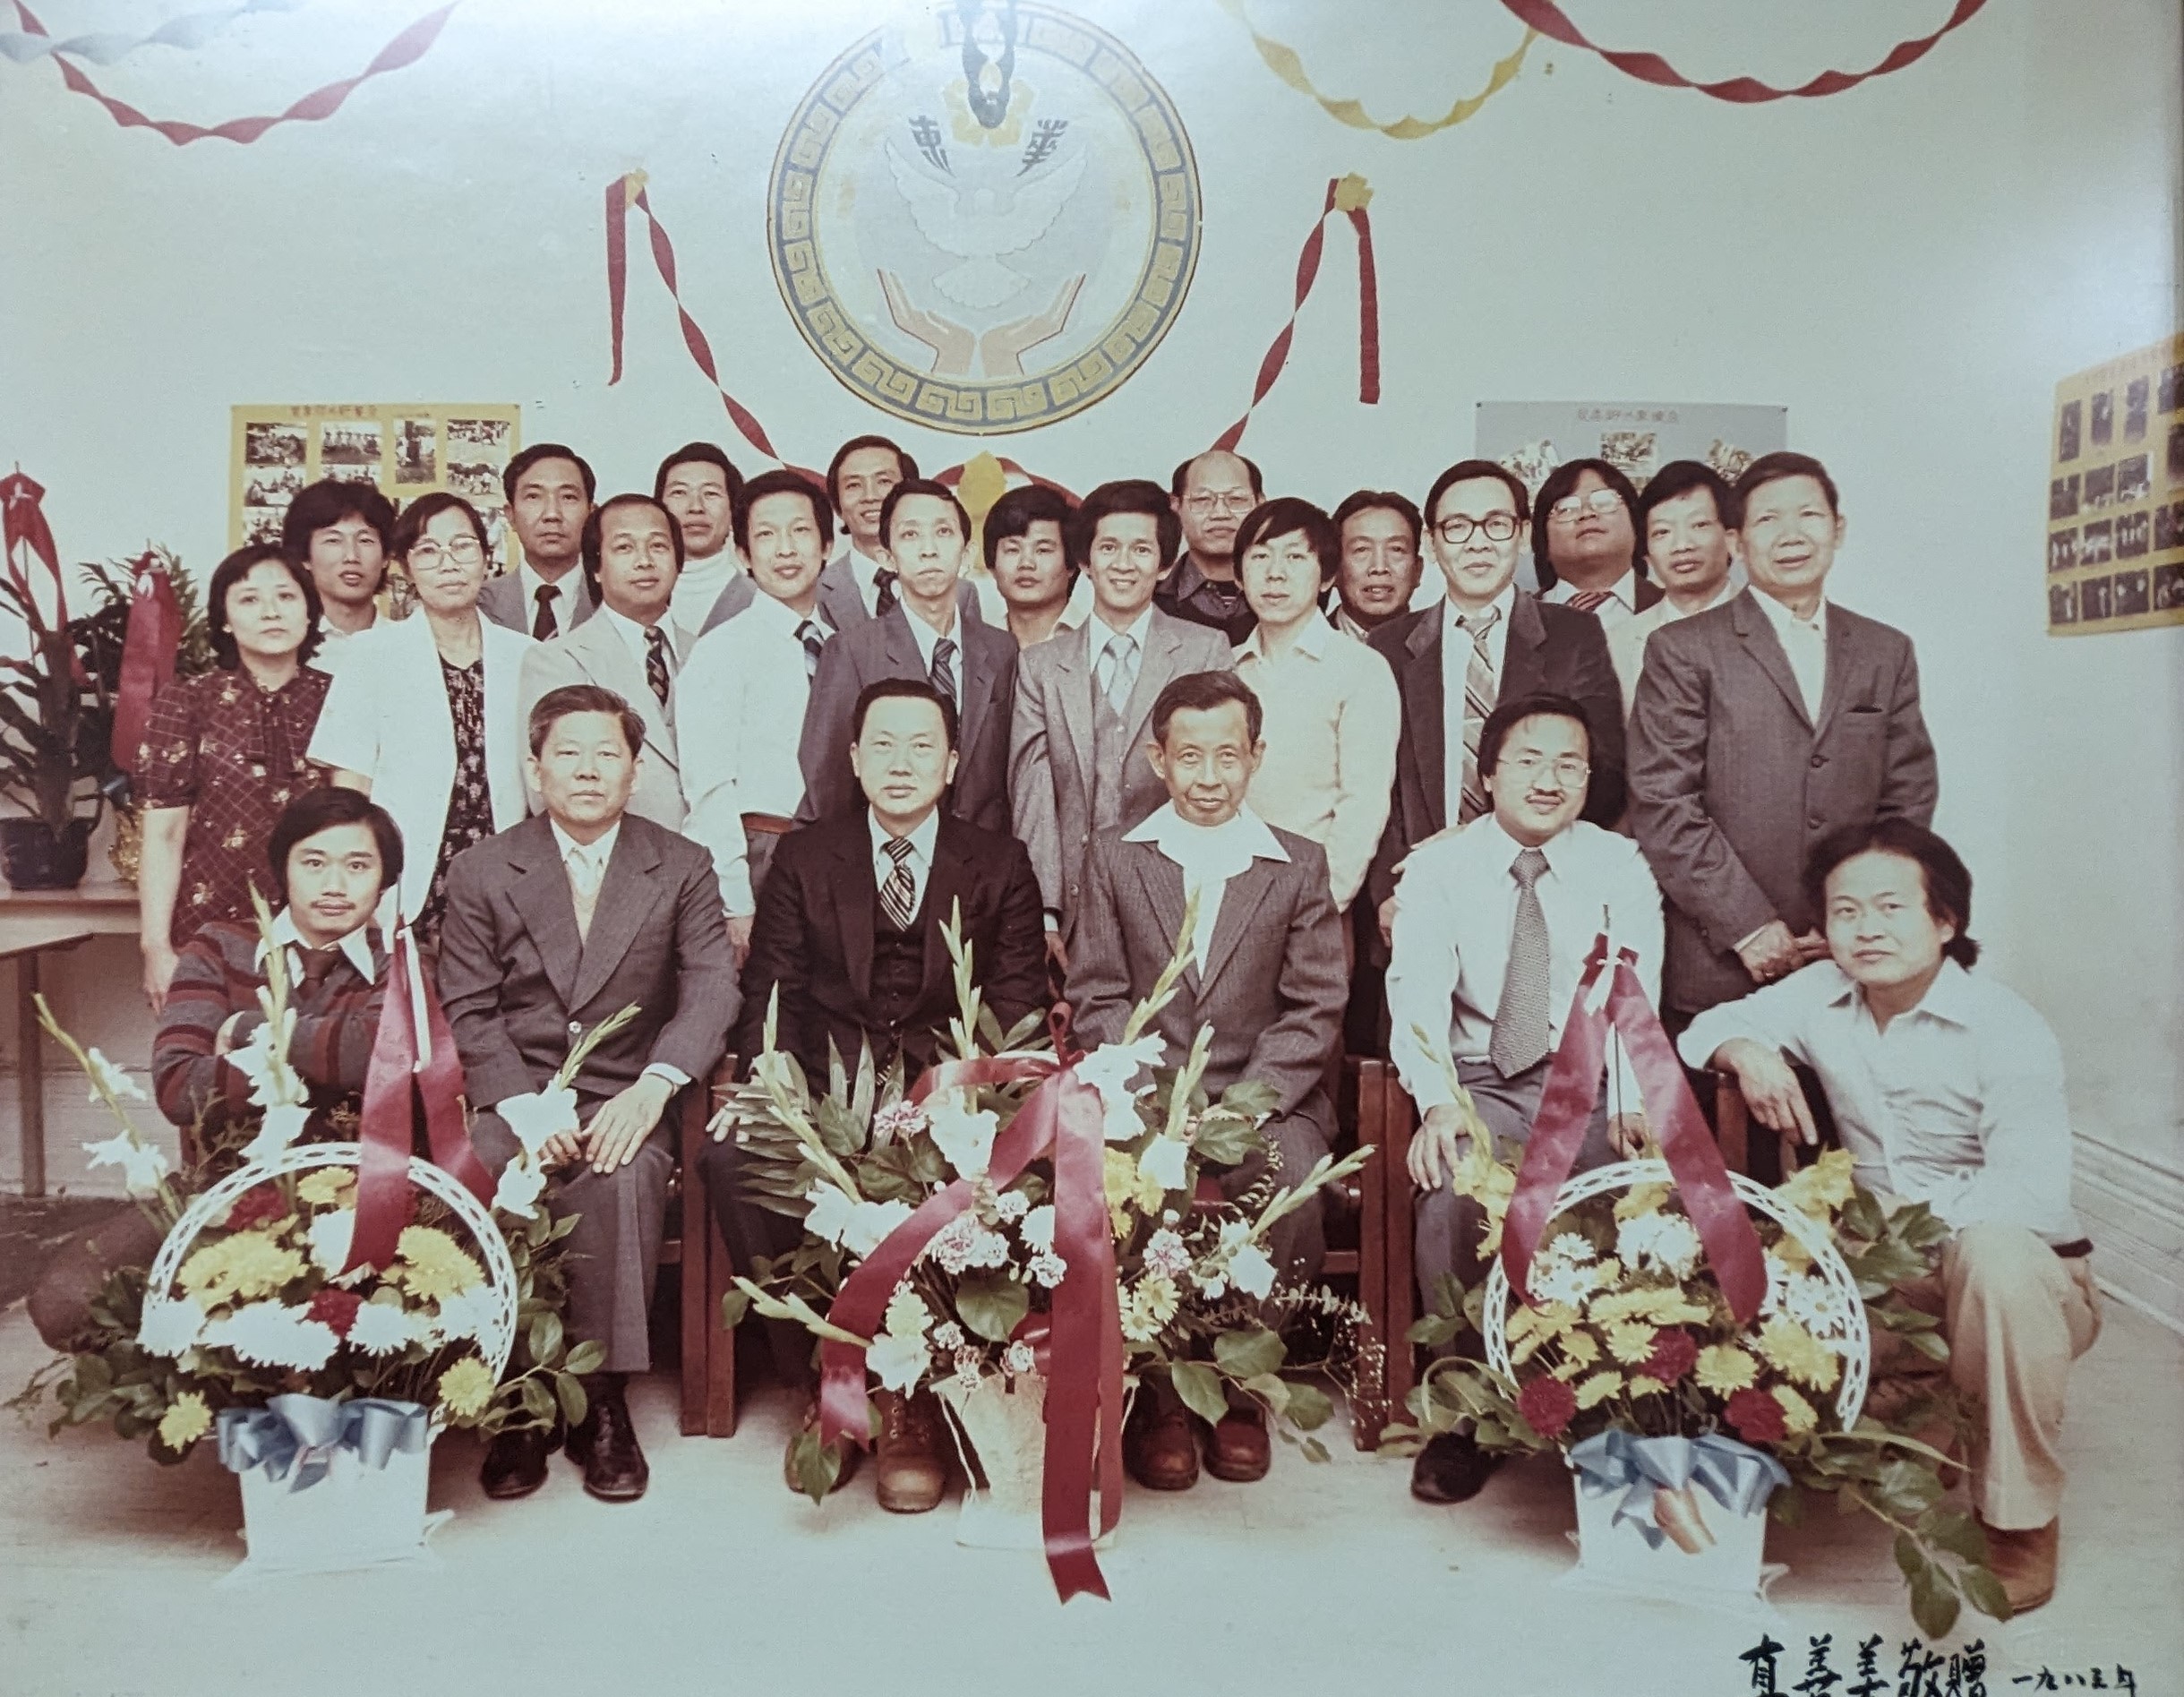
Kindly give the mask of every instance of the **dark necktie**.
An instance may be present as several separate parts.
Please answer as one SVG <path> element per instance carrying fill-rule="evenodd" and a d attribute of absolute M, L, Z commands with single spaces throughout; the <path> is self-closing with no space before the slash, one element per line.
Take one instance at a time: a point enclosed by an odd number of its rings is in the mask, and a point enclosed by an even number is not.
<path fill-rule="evenodd" d="M 1602 590 L 1587 590 L 1572 592 L 1568 603 L 1573 609 L 1583 612 L 1595 613 L 1605 604 L 1614 598 L 1612 592 Z"/>
<path fill-rule="evenodd" d="M 808 680 L 815 678 L 827 636 L 826 630 L 814 620 L 807 618 L 800 622 L 795 633 L 805 652 L 805 665 Z"/>
<path fill-rule="evenodd" d="M 957 700 L 957 684 L 953 664 L 956 651 L 956 645 L 951 639 L 942 638 L 936 642 L 930 668 L 929 680 L 934 688 L 953 701 Z"/>
<path fill-rule="evenodd" d="M 1512 861 L 1510 870 L 1519 887 L 1508 961 L 1489 1044 L 1489 1058 L 1504 1077 L 1512 1077 L 1542 1061 L 1548 1052 L 1550 1016 L 1548 930 L 1535 888 L 1549 864 L 1540 849 L 1528 846 Z"/>
<path fill-rule="evenodd" d="M 303 988 L 314 990 L 321 986 L 342 957 L 340 948 L 337 946 L 324 948 L 300 948 L 298 952 L 301 962 L 301 983 Z"/>
<path fill-rule="evenodd" d="M 646 669 L 647 682 L 664 710 L 668 704 L 671 686 L 670 667 L 667 639 L 660 627 L 653 626 L 646 629 L 647 650 Z"/>
<path fill-rule="evenodd" d="M 557 585 L 543 584 L 535 591 L 535 612 L 531 634 L 535 639 L 543 641 L 553 639 L 558 633 L 558 624 L 552 607 L 560 592 Z"/>
<path fill-rule="evenodd" d="M 875 616 L 883 616 L 897 604 L 895 587 L 899 574 L 890 570 L 881 569 L 874 574 L 877 591 Z"/>
<path fill-rule="evenodd" d="M 896 930 L 906 931 L 910 929 L 915 915 L 915 885 L 907 862 L 913 847 L 906 837 L 895 837 L 886 843 L 885 851 L 893 861 L 893 867 L 879 893 L 883 906 Z"/>

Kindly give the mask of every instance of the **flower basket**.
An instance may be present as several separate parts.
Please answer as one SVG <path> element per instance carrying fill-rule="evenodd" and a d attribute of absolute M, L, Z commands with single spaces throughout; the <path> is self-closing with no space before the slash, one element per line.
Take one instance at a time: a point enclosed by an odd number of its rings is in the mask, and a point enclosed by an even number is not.
<path fill-rule="evenodd" d="M 1046 1443 L 1045 1410 L 1047 1383 L 1042 1374 L 1007 1376 L 985 1375 L 970 1389 L 957 1377 L 941 1381 L 937 1393 L 946 1413 L 968 1481 L 957 1524 L 956 1543 L 970 1547 L 1041 1550 L 1045 1543 L 1041 1517 Z M 1092 1547 L 1103 1549 L 1113 1544 L 1112 1529 L 1096 1537 Z M 1101 1526 L 1096 1478 L 1091 1525 Z"/>

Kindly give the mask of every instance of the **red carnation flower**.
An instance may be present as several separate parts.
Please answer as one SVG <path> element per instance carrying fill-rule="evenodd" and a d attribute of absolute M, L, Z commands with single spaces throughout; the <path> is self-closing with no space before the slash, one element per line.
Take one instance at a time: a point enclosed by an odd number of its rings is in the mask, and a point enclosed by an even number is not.
<path fill-rule="evenodd" d="M 1728 1399 L 1725 1408 L 1726 1417 L 1744 1442 L 1757 1445 L 1781 1442 L 1787 1435 L 1784 1410 L 1779 1401 L 1767 1391 L 1755 1387 L 1736 1392 Z"/>
<path fill-rule="evenodd" d="M 1695 1367 L 1699 1346 L 1689 1332 L 1680 1327 L 1664 1328 L 1657 1333 L 1652 1352 L 1639 1371 L 1671 1387 Z"/>
<path fill-rule="evenodd" d="M 1543 1374 L 1523 1385 L 1517 1401 L 1519 1411 L 1539 1436 L 1552 1441 L 1563 1433 L 1578 1410 L 1575 1393 L 1567 1383 Z"/>
<path fill-rule="evenodd" d="M 313 1298 L 308 1311 L 308 1318 L 324 1324 L 338 1336 L 344 1338 L 348 1335 L 363 1300 L 355 1292 L 330 1287 L 320 1290 Z"/>
<path fill-rule="evenodd" d="M 240 1231 L 284 1217 L 292 1211 L 276 1187 L 262 1183 L 245 1192 L 231 1207 L 226 1221 L 227 1230 Z"/>

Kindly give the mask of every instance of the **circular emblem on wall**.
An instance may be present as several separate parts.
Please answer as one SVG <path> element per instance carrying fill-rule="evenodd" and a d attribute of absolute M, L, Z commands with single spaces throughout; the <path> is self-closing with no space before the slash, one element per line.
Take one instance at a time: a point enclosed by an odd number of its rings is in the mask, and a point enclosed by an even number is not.
<path fill-rule="evenodd" d="M 1148 357 L 1182 306 L 1200 244 L 1200 191 L 1190 146 L 1173 103 L 1128 50 L 1109 34 L 1049 4 L 960 3 L 917 26 L 876 31 L 835 60 L 799 106 L 776 155 L 768 190 L 768 244 L 784 298 L 809 343 L 846 387 L 886 412 L 945 431 L 983 435 L 1032 428 L 1077 413 L 1117 390 Z"/>

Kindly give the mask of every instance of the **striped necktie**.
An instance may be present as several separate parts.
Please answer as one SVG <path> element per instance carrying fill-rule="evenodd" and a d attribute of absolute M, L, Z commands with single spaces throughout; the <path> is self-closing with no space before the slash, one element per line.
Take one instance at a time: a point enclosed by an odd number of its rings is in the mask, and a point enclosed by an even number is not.
<path fill-rule="evenodd" d="M 663 708 L 668 705 L 671 684 L 671 677 L 667 640 L 662 630 L 656 625 L 646 629 L 647 651 L 646 670 L 648 685 Z"/>
<path fill-rule="evenodd" d="M 794 634 L 805 650 L 805 666 L 808 681 L 815 677 L 820 662 L 821 654 L 827 639 L 827 630 L 814 620 L 808 618 L 801 621 Z"/>
<path fill-rule="evenodd" d="M 1102 652 L 1096 670 L 1101 692 L 1118 717 L 1124 713 L 1135 685 L 1136 674 L 1136 640 L 1132 635 L 1122 634 L 1112 637 Z"/>
<path fill-rule="evenodd" d="M 915 884 L 907 861 L 913 847 L 907 837 L 890 837 L 885 844 L 885 851 L 894 864 L 879 892 L 880 899 L 889 919 L 897 930 L 908 931 L 914 919 L 916 907 Z"/>
<path fill-rule="evenodd" d="M 1487 644 L 1488 634 L 1502 616 L 1498 606 L 1476 614 L 1459 614 L 1458 624 L 1471 634 L 1474 645 L 1468 663 L 1465 689 L 1463 775 L 1460 825 L 1466 824 L 1491 810 L 1477 764 L 1484 724 L 1495 705 L 1496 685 Z"/>
<path fill-rule="evenodd" d="M 1614 598 L 1611 591 L 1602 590 L 1573 591 L 1566 604 L 1579 612 L 1597 613 L 1602 605 Z"/>
<path fill-rule="evenodd" d="M 951 639 L 942 638 L 936 641 L 929 679 L 935 689 L 954 702 L 958 700 L 957 682 L 953 664 L 958 647 Z"/>
<path fill-rule="evenodd" d="M 1548 930 L 1536 890 L 1537 880 L 1549 869 L 1546 858 L 1537 847 L 1527 847 L 1516 857 L 1510 869 L 1519 888 L 1508 961 L 1489 1041 L 1489 1058 L 1507 1079 L 1538 1064 L 1548 1053 L 1550 1014 Z"/>

